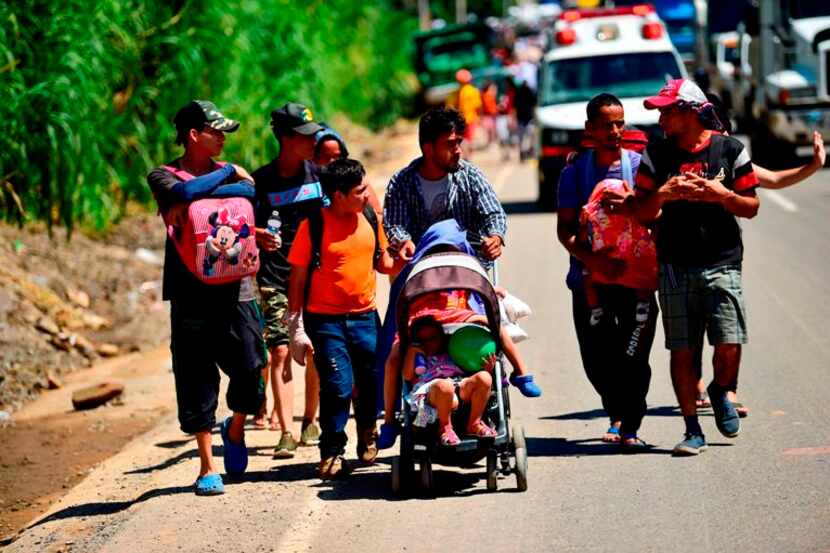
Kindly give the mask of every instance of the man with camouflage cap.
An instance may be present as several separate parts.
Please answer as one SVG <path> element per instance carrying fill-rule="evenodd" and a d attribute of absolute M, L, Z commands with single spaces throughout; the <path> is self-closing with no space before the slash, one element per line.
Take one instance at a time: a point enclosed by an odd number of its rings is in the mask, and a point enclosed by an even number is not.
<path fill-rule="evenodd" d="M 171 301 L 171 352 L 177 394 L 178 414 L 182 431 L 196 436 L 201 465 L 195 488 L 197 495 L 216 495 L 224 492 L 224 486 L 213 460 L 211 431 L 214 426 L 219 390 L 218 365 L 230 378 L 226 401 L 234 413 L 221 424 L 226 474 L 232 475 L 244 472 L 247 466 L 247 451 L 244 440 L 244 424 L 247 415 L 256 413 L 262 401 L 264 389 L 260 373 L 266 362 L 258 312 L 252 302 L 240 302 L 240 282 L 209 286 L 189 272 L 169 237 L 166 246 L 163 279 L 163 299 Z M 147 178 L 161 213 L 166 215 L 171 208 L 205 198 L 254 197 L 253 180 L 243 168 L 230 163 L 223 165 L 213 160 L 222 153 L 226 133 L 237 131 L 239 123 L 223 116 L 212 102 L 196 100 L 186 105 L 175 115 L 176 141 L 186 149 L 182 156 L 152 171 Z"/>

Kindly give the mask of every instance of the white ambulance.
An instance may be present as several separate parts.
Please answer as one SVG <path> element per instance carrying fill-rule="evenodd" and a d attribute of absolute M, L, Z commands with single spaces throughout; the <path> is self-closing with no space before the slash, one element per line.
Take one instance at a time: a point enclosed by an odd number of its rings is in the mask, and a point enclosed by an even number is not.
<path fill-rule="evenodd" d="M 627 7 L 564 11 L 554 25 L 552 47 L 541 62 L 536 119 L 538 138 L 539 205 L 545 209 L 555 208 L 559 176 L 565 164 L 567 155 L 578 148 L 582 139 L 588 100 L 603 92 L 614 94 L 623 102 L 627 127 L 640 129 L 650 136 L 659 131 L 657 111 L 644 109 L 643 99 L 656 93 L 668 79 L 687 77 L 683 62 L 671 42 L 664 26 L 651 5 L 644 4 Z"/>

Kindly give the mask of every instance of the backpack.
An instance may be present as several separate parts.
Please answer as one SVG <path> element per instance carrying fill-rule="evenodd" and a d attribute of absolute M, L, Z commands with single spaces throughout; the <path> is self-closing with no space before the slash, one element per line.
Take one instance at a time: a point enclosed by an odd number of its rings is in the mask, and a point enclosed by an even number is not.
<path fill-rule="evenodd" d="M 623 191 L 631 191 L 633 176 L 629 157 L 624 149 L 621 161 L 624 180 L 614 179 L 604 179 L 595 185 L 589 199 L 581 210 L 579 219 L 585 238 L 594 252 L 605 251 L 611 257 L 621 259 L 627 262 L 625 273 L 614 279 L 609 279 L 601 274 L 591 274 L 591 278 L 595 283 L 616 284 L 634 289 L 653 290 L 657 288 L 657 268 L 656 245 L 648 229 L 633 217 L 606 211 L 601 202 L 602 192 L 607 188 Z M 582 171 L 586 186 L 592 177 L 592 171 Z M 589 152 L 586 167 L 593 167 L 593 152 Z"/>
<path fill-rule="evenodd" d="M 238 197 L 226 198 L 206 198 L 175 206 L 163 214 L 168 236 L 175 246 L 180 258 L 189 271 L 203 283 L 211 285 L 228 284 L 256 274 L 259 268 L 259 251 L 255 241 L 253 207 L 249 199 Z M 161 167 L 184 181 L 193 180 L 194 176 L 184 170 L 170 166 Z"/>
<path fill-rule="evenodd" d="M 309 265 L 309 270 L 320 268 L 323 227 L 323 220 L 321 211 L 317 210 L 308 217 L 311 243 L 311 261 Z M 376 267 L 382 253 L 380 246 L 378 234 L 378 219 L 377 214 L 371 206 L 367 204 L 363 209 L 363 215 L 367 220 L 374 231 L 375 243 L 375 247 L 373 257 L 373 265 Z"/>
<path fill-rule="evenodd" d="M 311 281 L 311 272 L 320 267 L 323 229 L 323 219 L 321 210 L 317 210 L 308 216 L 310 238 L 311 242 L 311 260 L 309 266 L 309 271 L 306 282 L 305 297 L 307 303 Z M 367 204 L 363 209 L 363 215 L 367 220 L 372 228 L 374 233 L 375 243 L 373 258 L 373 266 L 376 268 L 382 254 L 378 234 L 378 219 L 377 214 L 371 206 Z"/>

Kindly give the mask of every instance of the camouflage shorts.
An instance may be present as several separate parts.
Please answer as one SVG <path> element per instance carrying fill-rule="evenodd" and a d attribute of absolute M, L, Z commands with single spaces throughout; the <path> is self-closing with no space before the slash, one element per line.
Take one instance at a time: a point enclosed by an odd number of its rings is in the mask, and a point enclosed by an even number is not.
<path fill-rule="evenodd" d="M 264 287 L 260 287 L 260 292 L 263 310 L 264 323 L 263 337 L 269 350 L 279 345 L 287 345 L 289 341 L 288 327 L 283 320 L 288 308 L 288 303 L 286 295 L 273 288 Z"/>

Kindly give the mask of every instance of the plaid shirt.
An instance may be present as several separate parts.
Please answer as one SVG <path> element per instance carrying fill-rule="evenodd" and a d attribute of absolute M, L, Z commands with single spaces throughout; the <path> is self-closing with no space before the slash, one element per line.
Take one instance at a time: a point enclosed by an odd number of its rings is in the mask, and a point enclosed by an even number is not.
<path fill-rule="evenodd" d="M 481 171 L 470 163 L 462 160 L 458 171 L 449 174 L 447 210 L 441 217 L 432 219 L 424 203 L 418 171 L 422 158 L 418 158 L 392 176 L 386 191 L 383 216 L 384 227 L 390 242 L 403 242 L 411 239 L 416 245 L 429 226 L 440 220 L 453 218 L 467 232 L 468 240 L 478 250 L 482 239 L 494 235 L 500 236 L 505 243 L 507 217 L 491 185 Z"/>

